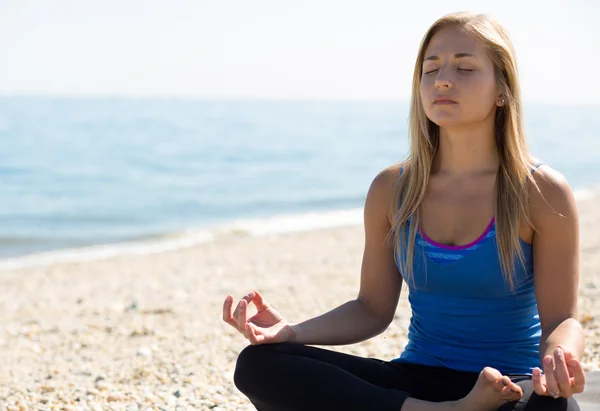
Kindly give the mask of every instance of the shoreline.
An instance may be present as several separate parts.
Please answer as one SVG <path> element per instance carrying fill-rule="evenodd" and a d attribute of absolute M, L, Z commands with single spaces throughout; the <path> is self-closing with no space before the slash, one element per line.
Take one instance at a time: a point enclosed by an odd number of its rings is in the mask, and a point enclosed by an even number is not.
<path fill-rule="evenodd" d="M 363 222 L 363 207 L 358 208 L 288 214 L 281 214 L 263 218 L 247 219 L 238 219 L 218 225 L 194 228 L 173 232 L 169 232 L 153 236 L 149 238 L 127 242 L 102 243 L 90 246 L 59 249 L 4 258 L 0 258 L 0 274 L 5 271 L 24 268 L 43 267 L 54 264 L 69 263 L 78 263 L 103 260 L 120 256 L 149 255 L 193 247 L 206 242 L 210 242 L 222 237 L 257 237 L 271 235 L 291 234 L 309 231 L 316 231 L 332 228 L 361 226 Z M 574 194 L 578 203 L 600 197 L 600 184 L 574 190 Z"/>

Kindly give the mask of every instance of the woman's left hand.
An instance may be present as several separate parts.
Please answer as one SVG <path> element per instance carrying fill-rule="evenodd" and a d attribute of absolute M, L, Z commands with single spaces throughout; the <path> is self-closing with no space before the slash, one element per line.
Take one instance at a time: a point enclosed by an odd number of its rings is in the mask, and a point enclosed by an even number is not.
<path fill-rule="evenodd" d="M 553 355 L 548 355 L 544 357 L 543 367 L 544 375 L 537 366 L 533 371 L 532 381 L 535 392 L 541 396 L 549 396 L 555 398 L 563 397 L 568 398 L 575 394 L 583 392 L 585 384 L 585 374 L 579 361 L 570 351 L 559 346 L 554 351 Z"/>

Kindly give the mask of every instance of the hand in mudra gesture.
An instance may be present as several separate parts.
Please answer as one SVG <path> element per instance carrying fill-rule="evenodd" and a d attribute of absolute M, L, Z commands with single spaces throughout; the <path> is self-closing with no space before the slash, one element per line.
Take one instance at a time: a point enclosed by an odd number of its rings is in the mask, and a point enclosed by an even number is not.
<path fill-rule="evenodd" d="M 541 396 L 550 396 L 555 398 L 562 397 L 568 398 L 575 394 L 583 392 L 586 380 L 584 371 L 580 362 L 571 351 L 558 346 L 552 356 L 548 355 L 544 358 L 543 371 L 536 367 L 533 371 L 532 379 L 535 392 Z"/>
<path fill-rule="evenodd" d="M 283 342 L 292 340 L 295 335 L 293 328 L 284 320 L 282 316 L 265 301 L 260 293 L 256 291 L 252 291 L 243 297 L 239 302 L 234 312 L 232 314 L 233 298 L 230 294 L 226 298 L 223 307 L 223 320 L 235 328 L 249 340 L 252 345 Z M 252 302 L 256 307 L 257 313 L 249 319 L 247 317 L 247 307 Z"/>

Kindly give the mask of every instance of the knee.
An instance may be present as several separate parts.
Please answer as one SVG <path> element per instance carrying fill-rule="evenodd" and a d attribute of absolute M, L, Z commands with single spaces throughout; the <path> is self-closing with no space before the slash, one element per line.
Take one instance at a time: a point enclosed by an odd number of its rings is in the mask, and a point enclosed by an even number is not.
<path fill-rule="evenodd" d="M 261 345 L 250 345 L 245 347 L 238 356 L 233 377 L 235 386 L 244 394 L 249 394 L 252 390 L 254 386 L 258 383 L 259 371 L 263 371 L 265 363 L 267 362 L 269 356 L 273 355 L 275 347 L 271 344 L 263 344 Z"/>

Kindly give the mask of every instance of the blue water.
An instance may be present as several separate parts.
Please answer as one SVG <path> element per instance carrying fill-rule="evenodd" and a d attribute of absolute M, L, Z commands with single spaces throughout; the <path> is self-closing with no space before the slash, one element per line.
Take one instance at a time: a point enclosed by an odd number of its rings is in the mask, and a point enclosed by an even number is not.
<path fill-rule="evenodd" d="M 35 252 L 140 239 L 188 229 L 221 224 L 236 219 L 362 207 L 370 181 L 379 170 L 405 157 L 408 148 L 407 133 L 408 106 L 404 103 L 376 102 L 289 102 L 249 101 L 239 102 L 176 100 L 89 99 L 0 97 L 0 257 L 18 256 Z M 564 173 L 574 188 L 590 187 L 600 181 L 599 107 L 566 107 L 525 105 L 525 115 L 530 147 L 534 154 Z"/>

